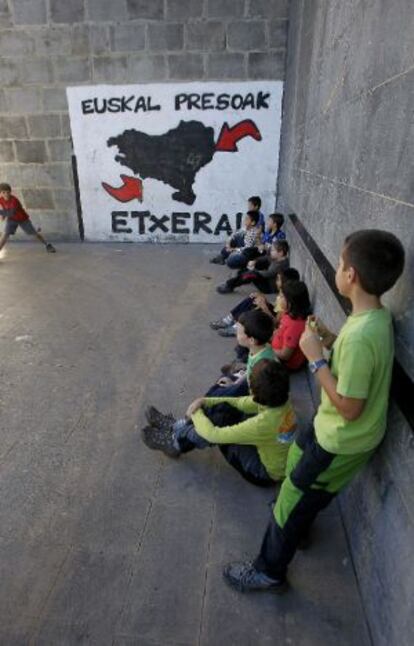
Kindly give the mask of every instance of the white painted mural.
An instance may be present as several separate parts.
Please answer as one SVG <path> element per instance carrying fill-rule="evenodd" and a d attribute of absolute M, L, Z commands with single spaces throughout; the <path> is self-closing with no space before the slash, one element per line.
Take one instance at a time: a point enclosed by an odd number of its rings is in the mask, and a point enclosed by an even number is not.
<path fill-rule="evenodd" d="M 225 239 L 239 224 L 247 206 L 247 198 L 257 194 L 263 199 L 262 211 L 266 214 L 274 210 L 280 139 L 282 82 L 239 82 L 173 83 L 115 86 L 92 86 L 72 87 L 67 89 L 72 136 L 77 163 L 85 239 L 92 241 L 172 241 L 217 242 Z"/>

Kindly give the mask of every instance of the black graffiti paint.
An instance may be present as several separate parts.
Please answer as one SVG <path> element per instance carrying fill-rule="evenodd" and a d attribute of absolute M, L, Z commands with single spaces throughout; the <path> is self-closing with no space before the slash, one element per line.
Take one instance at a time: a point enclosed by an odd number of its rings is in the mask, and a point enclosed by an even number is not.
<path fill-rule="evenodd" d="M 161 135 L 150 135 L 134 129 L 124 131 L 120 135 L 109 138 L 107 142 L 108 147 L 117 145 L 119 152 L 114 159 L 121 164 L 129 168 L 143 179 L 150 177 L 166 183 L 177 190 L 172 196 L 173 199 L 190 205 L 194 203 L 196 196 L 192 188 L 197 172 L 212 160 L 215 150 L 214 129 L 198 121 L 181 122 L 177 127 Z"/>
<path fill-rule="evenodd" d="M 257 110 L 264 109 L 269 109 L 270 92 L 266 93 L 260 91 L 256 93 L 236 94 L 221 93 L 217 95 L 213 92 L 205 93 L 181 93 L 175 96 L 174 102 L 175 110 L 185 109 L 190 110 L 194 109 L 203 111 L 208 110 L 225 110 L 229 109 L 236 110 L 244 110 L 249 108 Z"/>
<path fill-rule="evenodd" d="M 111 214 L 111 229 L 113 233 L 124 233 L 131 234 L 135 230 L 139 235 L 154 234 L 191 234 L 198 235 L 201 233 L 205 233 L 211 236 L 218 236 L 223 233 L 230 236 L 234 231 L 227 214 L 222 214 L 213 229 L 211 215 L 205 212 L 194 212 L 194 214 L 187 212 L 172 212 L 170 216 L 165 214 L 160 216 L 152 214 L 147 210 L 145 211 L 113 211 Z M 239 228 L 242 216 L 242 213 L 236 213 L 236 228 Z M 132 228 L 133 221 L 137 221 L 137 225 Z"/>
<path fill-rule="evenodd" d="M 81 110 L 84 115 L 91 114 L 103 114 L 107 112 L 111 113 L 128 112 L 136 113 L 141 111 L 145 112 L 150 111 L 157 111 L 161 110 L 161 106 L 158 104 L 153 104 L 151 96 L 138 96 L 132 95 L 128 97 L 124 96 L 120 97 L 100 98 L 96 97 L 81 101 Z"/>

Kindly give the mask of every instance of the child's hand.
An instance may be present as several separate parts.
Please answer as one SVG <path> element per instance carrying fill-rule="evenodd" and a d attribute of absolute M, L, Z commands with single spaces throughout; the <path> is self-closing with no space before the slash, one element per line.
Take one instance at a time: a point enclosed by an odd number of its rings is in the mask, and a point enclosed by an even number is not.
<path fill-rule="evenodd" d="M 308 321 L 310 321 L 311 326 L 313 330 L 317 332 L 323 345 L 329 349 L 333 344 L 337 336 L 331 332 L 324 324 L 320 319 L 312 315 L 308 317 Z"/>
<path fill-rule="evenodd" d="M 321 342 L 318 333 L 314 330 L 315 322 L 311 320 L 307 320 L 306 327 L 301 337 L 299 343 L 301 349 L 306 358 L 311 362 L 319 360 L 323 358 L 323 350 Z"/>
<path fill-rule="evenodd" d="M 252 260 L 248 262 L 247 267 L 250 270 L 254 270 L 255 268 L 255 262 L 256 261 Z"/>
<path fill-rule="evenodd" d="M 189 405 L 189 406 L 186 412 L 186 417 L 191 418 L 192 415 L 203 406 L 204 402 L 204 397 L 200 397 L 196 399 Z"/>
<path fill-rule="evenodd" d="M 254 300 L 256 307 L 265 312 L 265 313 L 269 313 L 265 296 L 261 294 L 258 294 Z"/>

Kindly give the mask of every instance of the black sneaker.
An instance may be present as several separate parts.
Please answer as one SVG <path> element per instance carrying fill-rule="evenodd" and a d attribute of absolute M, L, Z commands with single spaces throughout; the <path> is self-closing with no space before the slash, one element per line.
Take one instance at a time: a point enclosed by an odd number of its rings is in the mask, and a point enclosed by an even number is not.
<path fill-rule="evenodd" d="M 177 458 L 180 456 L 180 452 L 174 445 L 172 434 L 165 429 L 160 429 L 150 426 L 146 426 L 141 432 L 143 441 L 147 447 L 153 450 L 159 450 L 169 457 L 173 458 Z"/>
<path fill-rule="evenodd" d="M 159 428 L 169 428 L 173 425 L 176 420 L 172 414 L 163 415 L 163 414 L 153 406 L 149 406 L 145 411 L 145 415 L 149 425 Z"/>
<path fill-rule="evenodd" d="M 270 577 L 262 572 L 258 571 L 251 562 L 235 562 L 225 566 L 223 570 L 223 575 L 226 582 L 232 587 L 243 593 L 254 591 L 265 591 L 277 594 L 283 593 L 287 588 L 287 583 L 285 579 L 275 579 Z"/>
<path fill-rule="evenodd" d="M 51 243 L 47 243 L 46 246 L 46 251 L 49 253 L 56 253 L 56 249 L 54 247 Z"/>
<path fill-rule="evenodd" d="M 233 291 L 233 289 L 225 283 L 221 285 L 219 285 L 216 289 L 216 291 L 221 294 L 225 294 L 232 293 Z"/>
<path fill-rule="evenodd" d="M 217 256 L 212 258 L 211 257 L 210 262 L 211 264 L 215 264 L 224 265 L 225 263 L 225 262 L 224 258 L 220 255 Z"/>
<path fill-rule="evenodd" d="M 225 322 L 224 323 L 224 319 L 218 319 L 220 320 L 210 322 L 209 325 L 211 329 L 216 330 L 225 329 L 229 324 Z"/>
<path fill-rule="evenodd" d="M 233 337 L 237 336 L 237 333 L 234 324 L 223 329 L 218 329 L 218 334 L 223 337 Z"/>

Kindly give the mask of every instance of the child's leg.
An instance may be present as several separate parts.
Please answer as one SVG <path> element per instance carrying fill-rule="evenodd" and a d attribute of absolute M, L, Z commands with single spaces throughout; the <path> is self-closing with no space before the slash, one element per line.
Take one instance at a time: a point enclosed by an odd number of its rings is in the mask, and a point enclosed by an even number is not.
<path fill-rule="evenodd" d="M 260 552 L 254 563 L 256 569 L 275 579 L 284 579 L 288 565 L 293 557 L 301 538 L 306 535 L 317 514 L 328 505 L 331 501 L 371 457 L 372 452 L 354 455 L 338 455 L 325 451 L 317 442 L 312 432 L 304 441 L 300 437 L 292 446 L 288 454 L 287 476 L 282 485 L 274 510 L 263 540 Z"/>
<path fill-rule="evenodd" d="M 5 232 L 1 235 L 0 240 L 0 251 L 1 251 L 7 242 L 8 238 L 9 238 L 9 234 Z"/>
<path fill-rule="evenodd" d="M 244 254 L 242 253 L 232 253 L 228 256 L 227 261 L 227 266 L 231 269 L 239 270 L 240 269 L 244 269 L 247 265 L 247 260 Z"/>
<path fill-rule="evenodd" d="M 216 383 L 206 392 L 206 397 L 239 397 L 248 395 L 249 391 L 247 379 L 243 379 L 243 381 L 226 386 L 221 386 Z"/>
<path fill-rule="evenodd" d="M 191 420 L 184 418 L 176 421 L 172 426 L 172 433 L 174 440 L 175 447 L 182 453 L 188 452 L 196 448 L 201 449 L 213 446 L 212 444 L 197 434 L 194 426 Z M 237 423 L 243 419 L 243 413 L 232 407 L 226 403 L 222 403 L 210 408 L 204 408 L 205 415 L 212 421 L 215 426 L 223 427 Z"/>
<path fill-rule="evenodd" d="M 244 312 L 252 310 L 255 307 L 253 299 L 249 297 L 247 297 L 237 304 L 236 307 L 231 310 L 231 315 L 234 321 L 237 321 L 240 315 Z"/>
<path fill-rule="evenodd" d="M 54 246 L 47 242 L 40 232 L 36 230 L 32 223 L 30 219 L 18 223 L 19 225 L 27 235 L 36 237 L 46 248 L 48 251 L 55 252 Z"/>
<path fill-rule="evenodd" d="M 274 486 L 275 481 L 270 478 L 264 466 L 261 461 L 257 450 L 255 446 L 243 445 L 231 445 L 220 445 L 219 448 L 227 462 L 240 473 L 242 477 L 252 484 L 262 487 Z"/>
<path fill-rule="evenodd" d="M 196 448 L 203 449 L 212 445 L 203 438 L 198 435 L 191 421 L 184 418 L 176 421 L 172 427 L 172 434 L 176 448 L 182 453 L 188 452 Z"/>

